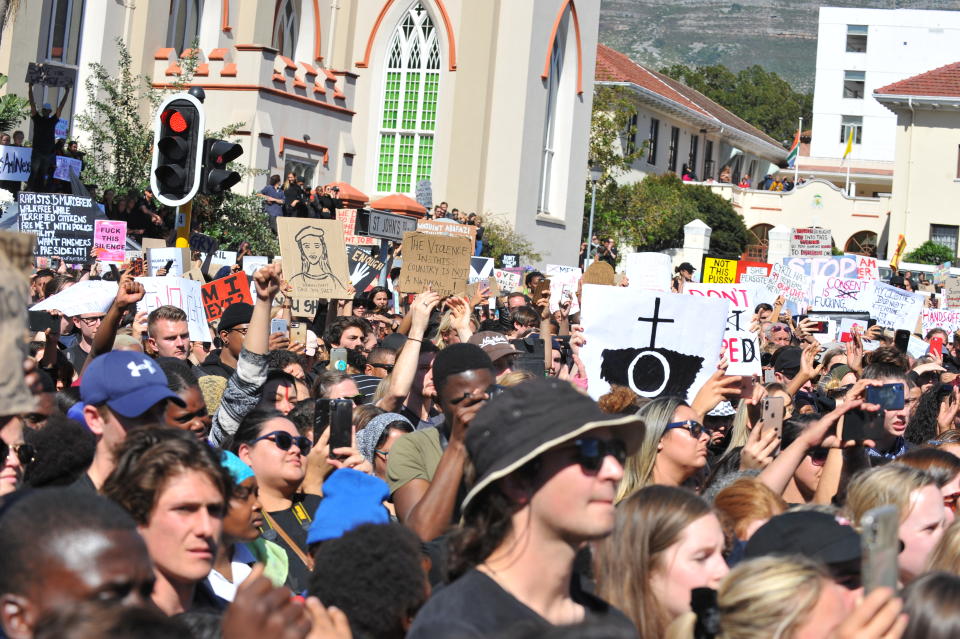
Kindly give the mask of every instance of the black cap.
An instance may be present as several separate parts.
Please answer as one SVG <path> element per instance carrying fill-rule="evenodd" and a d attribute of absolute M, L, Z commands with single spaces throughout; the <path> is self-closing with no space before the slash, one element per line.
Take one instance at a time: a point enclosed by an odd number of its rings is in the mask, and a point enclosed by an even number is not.
<path fill-rule="evenodd" d="M 683 262 L 678 266 L 678 271 L 684 271 L 692 273 L 697 270 L 688 262 Z"/>
<path fill-rule="evenodd" d="M 241 303 L 235 303 L 226 308 L 221 316 L 217 329 L 219 331 L 229 330 L 241 324 L 248 324 L 251 320 L 253 311 L 253 307 L 251 304 L 239 302 Z"/>
<path fill-rule="evenodd" d="M 613 427 L 626 446 L 628 454 L 632 454 L 640 447 L 645 431 L 644 423 L 636 415 L 612 416 L 602 412 L 593 400 L 574 389 L 569 382 L 554 379 L 536 378 L 505 390 L 488 402 L 479 410 L 468 429 L 465 441 L 468 453 L 476 471 L 476 480 L 462 503 L 463 510 L 475 496 L 491 483 L 510 474 L 540 455 L 591 430 L 607 427 Z"/>
<path fill-rule="evenodd" d="M 836 564 L 859 560 L 862 554 L 861 550 L 860 535 L 850 526 L 839 523 L 833 515 L 815 511 L 794 511 L 775 516 L 757 530 L 747 543 L 744 554 L 747 559 L 770 555 L 783 555 L 798 554 L 829 564 Z"/>
<path fill-rule="evenodd" d="M 781 373 L 791 378 L 797 375 L 800 368 L 802 353 L 802 348 L 795 346 L 784 346 L 774 354 L 773 363 L 774 371 Z"/>

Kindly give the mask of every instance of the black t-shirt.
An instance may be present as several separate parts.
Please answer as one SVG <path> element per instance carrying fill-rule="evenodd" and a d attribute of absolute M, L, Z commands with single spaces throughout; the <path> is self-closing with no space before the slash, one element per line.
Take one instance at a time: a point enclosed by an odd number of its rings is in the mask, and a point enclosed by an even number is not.
<path fill-rule="evenodd" d="M 79 340 L 74 345 L 67 349 L 66 356 L 75 369 L 78 374 L 80 372 L 88 356 L 88 352 L 84 351 L 80 346 Z"/>
<path fill-rule="evenodd" d="M 551 628 L 551 624 L 504 589 L 487 575 L 473 568 L 451 584 L 437 590 L 418 613 L 406 639 L 466 639 L 499 636 L 508 630 L 523 627 L 532 631 Z M 579 585 L 579 580 L 575 574 L 571 584 L 571 595 L 574 601 L 585 608 L 585 622 L 601 622 L 628 630 L 635 636 L 636 630 L 631 621 L 621 612 L 602 600 L 583 591 Z"/>
<path fill-rule="evenodd" d="M 277 526 L 281 527 L 288 536 L 297 544 L 304 554 L 309 554 L 307 547 L 307 533 L 313 517 L 322 499 L 319 495 L 305 494 L 294 497 L 294 506 L 285 510 L 268 513 Z M 309 583 L 310 571 L 296 553 L 290 547 L 282 537 L 265 524 L 262 530 L 262 537 L 279 545 L 286 551 L 289 566 L 286 584 L 295 593 L 299 593 L 307 589 Z M 300 515 L 296 514 L 295 509 Z"/>
<path fill-rule="evenodd" d="M 53 152 L 56 143 L 55 136 L 55 130 L 58 120 L 57 116 L 52 114 L 48 117 L 44 117 L 38 113 L 31 118 L 33 122 L 33 136 L 32 147 L 35 152 L 47 154 Z"/>

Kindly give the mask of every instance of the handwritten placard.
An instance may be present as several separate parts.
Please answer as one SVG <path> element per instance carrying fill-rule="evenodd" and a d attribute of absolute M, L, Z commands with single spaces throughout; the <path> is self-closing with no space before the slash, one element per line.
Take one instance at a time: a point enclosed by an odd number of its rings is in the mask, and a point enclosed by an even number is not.
<path fill-rule="evenodd" d="M 790 248 L 791 256 L 806 257 L 829 256 L 832 250 L 832 237 L 830 229 L 815 227 L 810 228 L 796 228 L 792 229 L 790 241 Z"/>
<path fill-rule="evenodd" d="M 67 316 L 75 316 L 90 313 L 104 313 L 110 308 L 117 294 L 118 283 L 104 280 L 84 280 L 64 289 L 60 292 L 47 298 L 30 308 L 33 311 L 58 311 Z"/>
<path fill-rule="evenodd" d="M 929 330 L 936 328 L 941 328 L 950 333 L 960 330 L 960 310 L 938 309 L 923 308 L 921 316 L 921 321 L 922 331 L 925 336 Z"/>
<path fill-rule="evenodd" d="M 470 270 L 470 258 L 473 252 L 473 246 L 467 237 L 451 237 L 417 232 L 406 232 L 402 246 L 403 264 L 400 274 L 399 291 L 405 293 L 420 293 L 430 286 L 442 296 L 462 292 L 467 283 Z"/>
<path fill-rule="evenodd" d="M 279 217 L 277 221 L 279 234 L 284 276 L 293 287 L 293 297 L 310 298 L 349 299 L 354 295 L 348 291 L 350 276 L 343 240 L 344 234 L 340 220 L 328 220 Z"/>
<path fill-rule="evenodd" d="M 27 385 L 25 377 L 21 372 L 21 366 L 28 354 L 23 334 L 27 324 L 27 307 L 30 297 L 29 281 L 18 262 L 17 256 L 29 251 L 32 246 L 33 238 L 28 235 L 5 234 L 4 244 L 16 243 L 20 245 L 13 252 L 13 259 L 9 259 L 5 253 L 0 253 L 0 332 L 0 357 L 7 368 L 7 374 L 0 376 L 0 403 L 7 414 L 14 415 L 33 411 L 36 407 L 36 400 Z"/>
<path fill-rule="evenodd" d="M 344 235 L 344 242 L 346 245 L 365 246 L 379 246 L 379 240 L 373 237 L 356 235 L 355 229 L 356 227 L 357 209 L 338 209 L 336 213 L 336 218 L 341 222 Z"/>
<path fill-rule="evenodd" d="M 201 290 L 204 310 L 208 321 L 214 321 L 219 319 L 225 309 L 236 303 L 245 303 L 252 304 L 253 302 L 250 290 L 250 283 L 246 273 L 240 271 L 225 277 L 217 279 L 202 286 Z"/>
<path fill-rule="evenodd" d="M 730 305 L 723 340 L 723 344 L 729 363 L 727 375 L 759 375 L 761 371 L 761 352 L 757 334 L 749 330 L 757 296 L 758 284 L 704 284 L 688 282 L 684 285 L 683 294 L 699 297 L 712 298 L 728 301 Z"/>
<path fill-rule="evenodd" d="M 20 147 L 9 145 L 0 145 L 0 180 L 19 182 L 24 182 L 28 181 L 31 169 L 32 148 L 28 147 Z"/>
<path fill-rule="evenodd" d="M 876 258 L 862 255 L 855 255 L 856 265 L 856 278 L 871 281 L 879 279 L 879 266 Z"/>
<path fill-rule="evenodd" d="M 897 288 L 879 281 L 872 282 L 873 290 L 870 309 L 871 315 L 880 326 L 896 330 L 901 329 L 914 331 L 924 303 L 924 296 Z"/>
<path fill-rule="evenodd" d="M 170 305 L 181 309 L 187 314 L 190 336 L 190 340 L 210 342 L 210 333 L 206 321 L 203 305 L 201 286 L 199 282 L 177 277 L 143 277 L 136 280 L 144 286 L 145 296 L 137 305 L 137 311 L 149 313 L 163 305 Z"/>
<path fill-rule="evenodd" d="M 773 293 L 799 305 L 804 304 L 807 296 L 807 280 L 803 273 L 783 264 L 774 264 L 766 284 L 767 288 Z"/>
<path fill-rule="evenodd" d="M 755 284 L 764 285 L 772 267 L 771 264 L 760 262 L 751 262 L 740 260 L 737 264 L 737 283 L 748 284 L 752 283 Z"/>
<path fill-rule="evenodd" d="M 723 259 L 711 257 L 704 257 L 702 274 L 701 279 L 702 283 L 713 284 L 729 284 L 737 282 L 738 260 Z"/>
<path fill-rule="evenodd" d="M 812 278 L 809 300 L 810 304 L 809 311 L 818 311 L 869 312 L 872 293 L 872 286 L 870 282 L 864 279 L 856 279 L 818 276 Z"/>
<path fill-rule="evenodd" d="M 125 248 L 127 223 L 123 221 L 105 220 L 96 220 L 94 234 L 94 248 L 98 260 L 109 262 L 123 262 L 125 258 Z"/>
<path fill-rule="evenodd" d="M 37 237 L 36 256 L 52 257 L 57 256 L 61 257 L 68 263 L 84 263 L 90 258 L 94 240 L 94 223 L 98 210 L 91 198 L 66 194 L 23 192 L 18 194 L 20 231 L 33 234 Z"/>
<path fill-rule="evenodd" d="M 500 290 L 507 293 L 512 292 L 518 288 L 519 288 L 521 277 L 519 273 L 514 273 L 501 269 L 495 269 L 494 274 L 497 284 Z"/>
<path fill-rule="evenodd" d="M 649 252 L 627 253 L 624 258 L 625 269 L 628 280 L 629 288 L 635 288 L 662 291 L 668 291 L 671 283 L 671 271 L 672 265 L 670 256 L 663 253 Z"/>
<path fill-rule="evenodd" d="M 58 180 L 65 181 L 70 181 L 72 173 L 79 176 L 82 170 L 82 161 L 78 159 L 70 158 L 63 156 L 56 156 L 56 165 L 53 177 Z"/>
<path fill-rule="evenodd" d="M 164 247 L 162 248 L 151 248 L 147 250 L 149 266 L 149 272 L 151 277 L 157 276 L 158 271 L 166 267 L 169 261 L 170 265 L 165 275 L 179 277 L 190 267 L 188 249 L 182 249 L 174 247 Z"/>
<path fill-rule="evenodd" d="M 420 219 L 417 225 L 417 231 L 423 233 L 459 237 L 468 237 L 472 243 L 476 243 L 476 226 L 464 224 L 460 224 L 456 222 L 441 220 L 434 220 Z"/>

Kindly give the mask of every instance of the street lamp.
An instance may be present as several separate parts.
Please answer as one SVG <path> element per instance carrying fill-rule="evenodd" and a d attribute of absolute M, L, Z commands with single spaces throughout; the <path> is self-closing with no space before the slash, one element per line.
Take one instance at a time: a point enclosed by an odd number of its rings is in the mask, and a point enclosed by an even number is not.
<path fill-rule="evenodd" d="M 592 183 L 592 191 L 590 213 L 588 235 L 588 243 L 584 266 L 589 262 L 592 246 L 592 236 L 595 208 L 595 203 L 597 183 L 601 179 L 603 172 L 602 167 L 591 159 L 589 165 L 590 179 Z"/>

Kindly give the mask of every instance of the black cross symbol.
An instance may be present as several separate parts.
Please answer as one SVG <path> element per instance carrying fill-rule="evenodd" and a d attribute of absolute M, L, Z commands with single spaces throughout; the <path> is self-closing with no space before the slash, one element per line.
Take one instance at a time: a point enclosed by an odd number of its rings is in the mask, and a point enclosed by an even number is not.
<path fill-rule="evenodd" d="M 652 318 L 638 317 L 637 321 L 646 322 L 650 322 L 652 323 L 650 348 L 654 348 L 656 340 L 657 328 L 658 323 L 674 323 L 674 319 L 659 319 L 660 298 L 659 297 L 655 299 L 655 309 Z"/>

